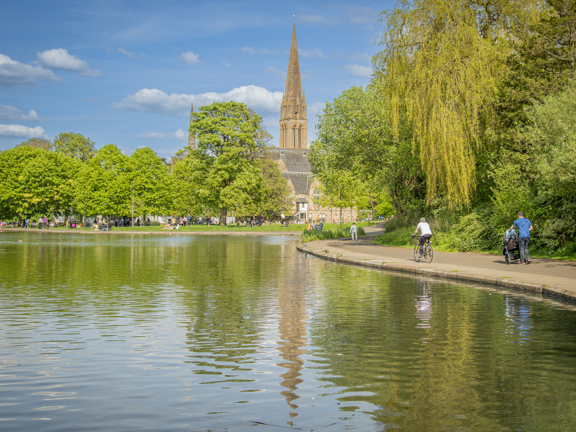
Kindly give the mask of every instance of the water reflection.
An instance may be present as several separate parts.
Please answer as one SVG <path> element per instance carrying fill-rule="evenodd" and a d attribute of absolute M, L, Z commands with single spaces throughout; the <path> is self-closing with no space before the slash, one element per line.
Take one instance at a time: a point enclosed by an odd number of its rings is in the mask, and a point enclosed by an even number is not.
<path fill-rule="evenodd" d="M 292 410 L 289 415 L 295 418 L 298 405 L 292 402 L 301 397 L 296 394 L 298 386 L 302 381 L 300 372 L 304 363 L 300 356 L 308 351 L 301 348 L 307 345 L 306 286 L 299 269 L 286 265 L 281 282 L 278 286 L 278 300 L 280 312 L 278 327 L 280 337 L 278 350 L 281 354 L 281 358 L 285 361 L 276 364 L 289 370 L 280 375 L 284 380 L 279 384 L 287 389 L 281 393 Z"/>
<path fill-rule="evenodd" d="M 4 430 L 249 430 L 257 424 L 267 428 L 293 426 L 305 430 L 500 430 L 549 431 L 574 429 L 576 408 L 569 403 L 575 386 L 576 322 L 574 307 L 507 293 L 486 291 L 417 278 L 401 278 L 362 268 L 337 265 L 298 254 L 288 238 L 258 238 L 115 236 L 49 236 L 13 233 L 0 235 L 0 416 Z"/>

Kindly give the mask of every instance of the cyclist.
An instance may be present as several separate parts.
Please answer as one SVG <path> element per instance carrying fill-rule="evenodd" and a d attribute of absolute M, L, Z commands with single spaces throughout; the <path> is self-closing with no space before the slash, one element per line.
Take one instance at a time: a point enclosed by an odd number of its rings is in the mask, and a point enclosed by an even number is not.
<path fill-rule="evenodd" d="M 423 255 L 423 246 L 426 241 L 430 239 L 433 235 L 429 225 L 424 217 L 422 217 L 419 224 L 417 226 L 412 237 L 415 237 L 419 229 L 421 233 L 419 243 L 420 259 Z"/>

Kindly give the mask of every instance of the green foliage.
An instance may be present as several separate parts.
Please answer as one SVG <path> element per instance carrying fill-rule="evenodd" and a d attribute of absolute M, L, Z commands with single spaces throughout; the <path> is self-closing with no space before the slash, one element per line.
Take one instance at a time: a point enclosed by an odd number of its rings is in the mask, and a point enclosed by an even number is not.
<path fill-rule="evenodd" d="M 499 83 L 506 74 L 505 58 L 510 52 L 509 41 L 512 37 L 510 26 L 514 24 L 522 26 L 531 19 L 536 1 L 501 0 L 487 3 L 483 1 L 418 0 L 411 2 L 402 0 L 393 11 L 385 12 L 381 18 L 386 21 L 386 29 L 382 39 L 383 51 L 376 56 L 376 62 L 384 78 L 384 96 L 389 102 L 392 130 L 399 137 L 401 114 L 404 108 L 412 125 L 413 148 L 418 149 L 427 184 L 427 202 L 431 203 L 438 194 L 443 195 L 452 209 L 470 206 L 475 188 L 475 152 L 481 147 L 484 125 L 490 124 L 494 116 L 493 106 Z"/>
<path fill-rule="evenodd" d="M 261 195 L 256 203 L 257 207 L 254 213 L 259 214 L 277 215 L 283 212 L 289 211 L 293 206 L 292 192 L 288 186 L 287 181 L 281 174 L 279 167 L 273 160 L 268 157 L 261 157 L 261 163 L 263 183 L 263 187 L 261 191 Z"/>
<path fill-rule="evenodd" d="M 198 149 L 189 153 L 185 158 L 189 159 L 187 166 L 190 170 L 189 178 L 193 201 L 204 207 L 220 210 L 220 223 L 224 224 L 228 210 L 235 210 L 242 213 L 255 211 L 254 205 L 261 193 L 263 185 L 261 162 L 257 157 L 261 147 L 256 138 L 261 128 L 262 119 L 247 109 L 244 104 L 234 102 L 216 103 L 200 108 L 200 111 L 194 114 L 194 121 L 189 130 L 197 136 Z"/>
<path fill-rule="evenodd" d="M 165 214 L 170 214 L 172 209 L 172 178 L 169 176 L 167 167 L 163 161 L 149 148 L 139 148 L 130 156 L 128 165 L 131 189 L 138 204 L 134 210 L 137 215 Z"/>
<path fill-rule="evenodd" d="M 79 169 L 79 162 L 63 154 L 54 152 L 45 152 L 38 157 L 31 159 L 26 165 L 21 175 L 23 204 L 25 215 L 47 215 L 53 212 L 69 214 L 75 198 L 77 176 Z"/>
<path fill-rule="evenodd" d="M 22 218 L 27 208 L 27 201 L 24 195 L 25 192 L 22 174 L 28 163 L 34 159 L 40 157 L 46 153 L 46 151 L 34 146 L 24 145 L 20 145 L 12 149 L 0 152 L 0 219 L 5 219 Z"/>
<path fill-rule="evenodd" d="M 350 228 L 352 224 L 344 224 L 331 229 L 325 230 L 304 230 L 300 237 L 300 242 L 306 242 L 318 240 L 326 240 L 350 236 Z M 361 236 L 365 235 L 365 232 L 363 228 L 359 226 L 358 228 L 358 235 Z"/>
<path fill-rule="evenodd" d="M 54 140 L 54 150 L 57 152 L 62 153 L 68 156 L 79 160 L 82 162 L 87 162 L 96 154 L 95 143 L 89 139 L 78 133 L 72 132 L 59 134 Z"/>
<path fill-rule="evenodd" d="M 418 156 L 413 154 L 409 138 L 410 129 L 404 114 L 398 139 L 393 137 L 387 112 L 383 107 L 387 102 L 382 100 L 379 81 L 375 81 L 364 90 L 360 87 L 354 87 L 344 92 L 324 109 L 323 114 L 319 117 L 317 139 L 312 143 L 309 159 L 313 170 L 328 189 L 335 189 L 329 183 L 333 181 L 339 182 L 339 175 L 343 172 L 356 183 L 356 193 L 362 192 L 365 196 L 362 201 L 379 202 L 373 198 L 380 195 L 384 187 L 388 190 L 390 200 L 399 212 L 406 212 L 410 207 L 420 207 L 422 185 Z M 379 200 L 388 200 L 387 196 Z"/>
<path fill-rule="evenodd" d="M 108 144 L 100 149 L 89 162 L 81 167 L 79 175 L 76 206 L 78 213 L 82 213 L 83 195 L 85 193 L 86 215 L 111 215 L 126 216 L 130 215 L 131 191 L 131 177 L 130 158 L 122 153 L 114 144 Z"/>

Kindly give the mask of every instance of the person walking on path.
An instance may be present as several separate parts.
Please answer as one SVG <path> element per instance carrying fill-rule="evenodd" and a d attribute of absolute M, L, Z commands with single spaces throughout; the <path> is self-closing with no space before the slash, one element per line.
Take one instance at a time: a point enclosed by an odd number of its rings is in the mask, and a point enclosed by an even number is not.
<path fill-rule="evenodd" d="M 351 237 L 353 241 L 357 241 L 357 227 L 355 223 L 354 222 L 350 228 L 350 231 Z"/>
<path fill-rule="evenodd" d="M 43 227 L 46 229 L 50 228 L 48 226 L 48 220 L 46 216 L 44 216 L 43 219 Z"/>
<path fill-rule="evenodd" d="M 519 232 L 519 238 L 518 242 L 520 254 L 520 265 L 530 264 L 531 260 L 529 254 L 528 248 L 530 237 L 530 233 L 533 229 L 533 227 L 530 220 L 524 217 L 524 213 L 520 210 L 517 214 L 519 218 L 515 220 L 510 228 L 511 231 L 515 227 L 517 227 Z"/>
<path fill-rule="evenodd" d="M 38 220 L 38 229 L 42 229 L 42 221 L 43 221 L 42 217 L 39 217 Z"/>
<path fill-rule="evenodd" d="M 419 224 L 417 226 L 412 237 L 415 237 L 419 229 L 421 233 L 419 243 L 420 258 L 423 254 L 423 246 L 425 242 L 431 238 L 433 234 L 429 225 L 424 217 L 422 217 Z"/>

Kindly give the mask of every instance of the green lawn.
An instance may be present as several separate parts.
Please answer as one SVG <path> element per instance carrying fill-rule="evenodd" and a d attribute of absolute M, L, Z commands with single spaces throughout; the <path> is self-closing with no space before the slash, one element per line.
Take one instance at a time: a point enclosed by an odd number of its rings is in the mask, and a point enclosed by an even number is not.
<path fill-rule="evenodd" d="M 220 232 L 224 231 L 231 232 L 303 232 L 307 224 L 291 224 L 287 227 L 282 227 L 282 224 L 273 223 L 270 225 L 265 225 L 261 227 L 255 226 L 254 228 L 232 225 L 227 226 L 211 225 L 195 225 L 182 227 L 178 230 L 171 230 L 166 232 Z M 163 231 L 164 225 L 159 226 L 137 227 L 112 227 L 111 232 L 121 232 L 125 231 L 144 232 L 150 232 Z M 67 230 L 76 231 L 93 230 L 93 228 L 79 228 L 71 229 L 64 227 L 50 228 L 52 230 Z M 323 230 L 327 231 L 339 228 L 339 224 L 329 223 L 324 223 Z M 361 222 L 357 226 L 367 226 L 371 223 Z M 30 228 L 30 231 L 39 230 L 36 228 Z"/>

